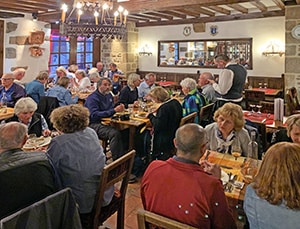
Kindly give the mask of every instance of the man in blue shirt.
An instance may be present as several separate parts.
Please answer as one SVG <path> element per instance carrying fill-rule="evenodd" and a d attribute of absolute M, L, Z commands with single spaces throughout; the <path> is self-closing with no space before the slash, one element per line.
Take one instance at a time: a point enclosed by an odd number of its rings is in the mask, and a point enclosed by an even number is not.
<path fill-rule="evenodd" d="M 7 73 L 2 75 L 1 80 L 2 85 L 0 87 L 0 98 L 4 97 L 3 96 L 3 93 L 5 93 L 7 106 L 10 107 L 14 107 L 16 101 L 22 97 L 25 97 L 26 95 L 25 89 L 19 85 L 15 83 L 14 82 L 14 75 L 11 73 Z"/>
<path fill-rule="evenodd" d="M 118 130 L 111 126 L 101 124 L 101 119 L 104 118 L 113 116 L 116 112 L 120 112 L 124 111 L 124 104 L 117 105 L 119 106 L 114 107 L 113 97 L 110 92 L 111 84 L 111 80 L 105 77 L 101 77 L 97 84 L 97 88 L 95 92 L 88 96 L 84 105 L 89 109 L 90 113 L 90 127 L 95 130 L 100 140 L 109 140 L 110 148 L 112 154 L 113 160 L 117 159 L 124 154 L 124 150 L 121 133 Z"/>

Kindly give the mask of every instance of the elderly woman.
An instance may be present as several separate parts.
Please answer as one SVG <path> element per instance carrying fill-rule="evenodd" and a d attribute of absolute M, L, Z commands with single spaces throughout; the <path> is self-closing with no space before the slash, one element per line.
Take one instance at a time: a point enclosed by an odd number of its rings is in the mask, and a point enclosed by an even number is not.
<path fill-rule="evenodd" d="M 180 84 L 182 88 L 182 92 L 183 92 L 185 96 L 182 104 L 183 110 L 183 117 L 184 117 L 194 112 L 197 112 L 198 114 L 196 117 L 195 122 L 199 124 L 199 114 L 201 107 L 202 107 L 208 104 L 206 99 L 204 95 L 199 92 L 197 88 L 197 84 L 195 80 L 191 78 L 184 78 L 186 79 L 182 80 Z"/>
<path fill-rule="evenodd" d="M 177 128 L 179 127 L 182 116 L 182 108 L 180 103 L 175 99 L 170 99 L 169 93 L 165 89 L 161 87 L 156 87 L 150 90 L 149 97 L 156 103 L 162 103 L 157 110 L 155 110 L 148 114 L 148 118 L 150 119 L 153 129 L 152 141 L 152 145 L 150 154 L 150 160 L 160 159 L 165 160 L 174 155 L 175 151 L 175 147 L 173 141 Z"/>
<path fill-rule="evenodd" d="M 35 101 L 31 98 L 29 97 L 25 97 L 18 100 L 14 107 L 14 115 L 12 118 L 5 120 L 5 122 L 9 122 L 14 121 L 22 123 L 28 126 L 28 134 L 34 134 L 38 137 L 42 136 L 48 136 L 52 133 L 51 132 L 48 127 L 48 125 L 43 115 L 35 112 L 37 109 L 37 105 Z"/>
<path fill-rule="evenodd" d="M 58 172 L 61 183 L 64 188 L 69 186 L 72 190 L 79 207 L 80 214 L 84 214 L 91 213 L 96 195 L 99 182 L 102 171 L 105 165 L 106 158 L 103 152 L 103 149 L 100 144 L 96 132 L 92 129 L 88 127 L 89 123 L 89 112 L 87 108 L 76 104 L 57 108 L 51 112 L 51 121 L 56 129 L 61 135 L 57 136 L 51 140 L 47 152 L 52 160 L 54 165 Z M 114 192 L 113 188 L 109 188 L 105 196 L 104 200 L 107 205 L 110 202 Z"/>
<path fill-rule="evenodd" d="M 67 77 L 67 70 L 62 66 L 61 66 L 57 68 L 56 71 L 56 75 L 53 77 L 49 77 L 49 79 L 51 82 L 51 83 L 55 85 L 61 77 L 65 77 L 63 76 Z"/>
<path fill-rule="evenodd" d="M 64 76 L 65 77 L 61 77 L 57 83 L 57 85 L 51 88 L 46 92 L 46 96 L 52 97 L 56 97 L 58 99 L 60 107 L 61 106 L 63 106 L 72 104 L 76 104 L 78 100 L 78 96 L 76 96 L 73 98 L 72 99 L 71 92 L 67 89 L 70 82 L 70 80 L 69 78 Z"/>
<path fill-rule="evenodd" d="M 215 122 L 208 125 L 205 128 L 208 134 L 208 139 L 209 139 L 207 147 L 211 150 L 217 151 L 223 153 L 227 153 L 231 154 L 231 149 L 233 144 L 241 149 L 242 156 L 247 156 L 247 148 L 250 141 L 249 135 L 247 131 L 244 127 L 245 122 L 242 109 L 240 106 L 232 103 L 226 103 L 215 112 L 214 117 Z"/>
<path fill-rule="evenodd" d="M 38 104 L 41 96 L 45 96 L 45 84 L 47 81 L 49 76 L 48 72 L 44 71 L 40 71 L 36 78 L 36 79 L 30 82 L 25 85 L 25 89 L 28 96 L 29 96 Z"/>
<path fill-rule="evenodd" d="M 138 91 L 137 87 L 139 86 L 141 82 L 140 77 L 141 76 L 135 73 L 131 73 L 128 77 L 127 82 L 127 86 L 126 86 L 121 90 L 119 98 L 118 104 L 124 104 L 125 108 L 128 108 L 128 104 L 134 104 L 134 106 L 138 106 Z"/>
<path fill-rule="evenodd" d="M 282 142 L 284 141 L 289 142 L 300 143 L 300 114 L 296 114 L 291 116 L 286 120 L 286 129 L 282 129 L 278 131 L 273 133 L 272 137 L 271 142 L 272 145 L 278 142 Z"/>
<path fill-rule="evenodd" d="M 78 81 L 74 80 L 73 85 L 74 86 L 80 90 L 78 91 L 87 90 L 91 87 L 91 83 L 90 79 L 86 76 L 86 74 L 85 70 L 78 70 L 75 72 L 75 76 Z"/>
<path fill-rule="evenodd" d="M 299 223 L 300 207 L 300 203 L 299 199 L 300 193 L 300 181 L 299 177 L 300 171 L 299 163 L 300 159 L 300 148 L 299 144 L 283 142 L 274 145 L 268 149 L 259 171 L 252 184 L 248 185 L 246 191 L 244 205 L 244 209 L 250 224 L 250 228 L 262 228 L 266 229 L 277 228 L 285 228 L 290 229 L 298 227 Z"/>

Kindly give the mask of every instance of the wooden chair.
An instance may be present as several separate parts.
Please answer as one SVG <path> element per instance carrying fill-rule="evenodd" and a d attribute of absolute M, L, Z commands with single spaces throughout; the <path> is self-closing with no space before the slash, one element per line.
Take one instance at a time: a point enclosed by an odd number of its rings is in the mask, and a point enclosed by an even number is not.
<path fill-rule="evenodd" d="M 212 118 L 213 114 L 213 109 L 214 103 L 212 103 L 207 105 L 206 105 L 202 107 L 201 108 L 199 114 L 199 124 L 204 127 L 208 124 L 211 123 Z"/>
<path fill-rule="evenodd" d="M 181 119 L 180 126 L 182 126 L 188 123 L 194 123 L 195 121 L 196 115 L 197 117 L 197 112 L 194 112 L 186 116 Z"/>
<path fill-rule="evenodd" d="M 158 214 L 141 209 L 139 209 L 137 214 L 138 224 L 138 229 L 146 229 L 151 228 L 150 225 L 156 226 L 160 228 L 171 229 L 194 229 L 196 228 L 175 220 L 162 216 Z"/>
<path fill-rule="evenodd" d="M 125 203 L 125 199 L 129 178 L 132 169 L 135 153 L 134 149 L 126 154 L 104 167 L 100 180 L 98 192 L 96 197 L 94 206 L 94 210 L 90 217 L 94 229 L 97 229 L 100 225 L 116 212 L 117 212 L 117 229 L 124 229 L 124 219 Z M 106 206 L 102 207 L 104 193 L 107 188 L 112 186 L 121 181 L 121 185 L 119 191 L 114 196 L 110 204 Z M 83 227 L 85 227 L 87 222 L 83 222 Z"/>
<path fill-rule="evenodd" d="M 265 99 L 265 92 L 263 91 L 246 90 L 245 90 L 245 98 L 246 108 L 247 110 L 251 110 L 250 106 L 251 105 L 249 104 L 258 105 L 260 101 L 264 101 Z"/>
<path fill-rule="evenodd" d="M 274 114 L 274 102 L 261 101 L 258 103 L 262 106 L 261 111 L 263 113 L 267 113 Z"/>

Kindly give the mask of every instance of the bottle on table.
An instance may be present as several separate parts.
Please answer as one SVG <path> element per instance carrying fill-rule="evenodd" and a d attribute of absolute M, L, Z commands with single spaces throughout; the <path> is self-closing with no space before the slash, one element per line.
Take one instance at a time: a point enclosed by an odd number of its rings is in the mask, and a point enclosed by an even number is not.
<path fill-rule="evenodd" d="M 7 108 L 7 104 L 8 100 L 5 92 L 3 92 L 0 102 L 1 108 Z"/>

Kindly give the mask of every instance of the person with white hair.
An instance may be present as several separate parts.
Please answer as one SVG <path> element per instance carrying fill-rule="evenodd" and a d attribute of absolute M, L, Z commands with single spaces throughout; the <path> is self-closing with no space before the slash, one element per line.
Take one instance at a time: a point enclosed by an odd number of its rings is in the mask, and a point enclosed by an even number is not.
<path fill-rule="evenodd" d="M 149 73 L 147 74 L 146 74 L 143 82 L 139 85 L 138 90 L 139 98 L 147 99 L 147 95 L 149 94 L 150 90 L 156 86 L 155 84 L 156 80 L 156 75 L 153 73 Z"/>
<path fill-rule="evenodd" d="M 75 72 L 75 76 L 78 81 L 78 83 L 75 79 L 73 82 L 74 87 L 78 88 L 80 90 L 78 91 L 87 90 L 91 87 L 91 82 L 89 78 L 86 75 L 86 74 L 85 70 L 80 69 Z"/>
<path fill-rule="evenodd" d="M 23 87 L 24 89 L 24 83 L 23 83 L 20 81 L 24 78 L 26 71 L 24 68 L 18 68 L 16 69 L 12 72 L 14 76 L 14 83 L 15 83 Z"/>
<path fill-rule="evenodd" d="M 204 95 L 198 91 L 197 86 L 197 84 L 195 80 L 191 78 L 185 78 L 180 82 L 181 88 L 182 86 L 182 91 L 185 95 L 184 100 L 182 104 L 183 110 L 183 117 L 184 117 L 194 112 L 196 112 L 199 114 L 201 107 L 202 107 L 208 104 L 208 103 Z M 197 115 L 195 119 L 195 123 L 199 123 L 199 115 Z"/>
<path fill-rule="evenodd" d="M 93 68 L 89 70 L 88 76 L 90 80 L 91 84 L 90 90 L 96 90 L 97 88 L 97 83 L 100 79 L 101 78 L 96 68 Z"/>
<path fill-rule="evenodd" d="M 131 73 L 128 77 L 127 81 L 127 85 L 121 90 L 119 99 L 118 104 L 124 104 L 125 108 L 128 108 L 128 104 L 134 104 L 134 106 L 138 106 L 138 91 L 137 87 L 139 86 L 141 82 L 140 77 L 141 76 L 135 73 Z"/>
<path fill-rule="evenodd" d="M 48 136 L 52 133 L 51 132 L 48 127 L 48 125 L 43 115 L 35 112 L 37 109 L 37 105 L 35 101 L 31 98 L 29 97 L 25 97 L 18 100 L 14 107 L 14 116 L 11 118 L 5 120 L 6 123 L 14 121 L 22 123 L 26 125 L 28 129 L 28 134 L 34 134 L 38 137 L 43 136 Z"/>
<path fill-rule="evenodd" d="M 212 73 L 208 72 L 203 72 L 203 73 L 199 75 L 198 81 L 198 85 L 200 86 L 202 91 L 201 93 L 205 96 L 209 103 L 213 103 L 217 100 L 216 99 L 215 91 L 212 85 L 211 85 L 209 80 L 214 80 Z"/>

